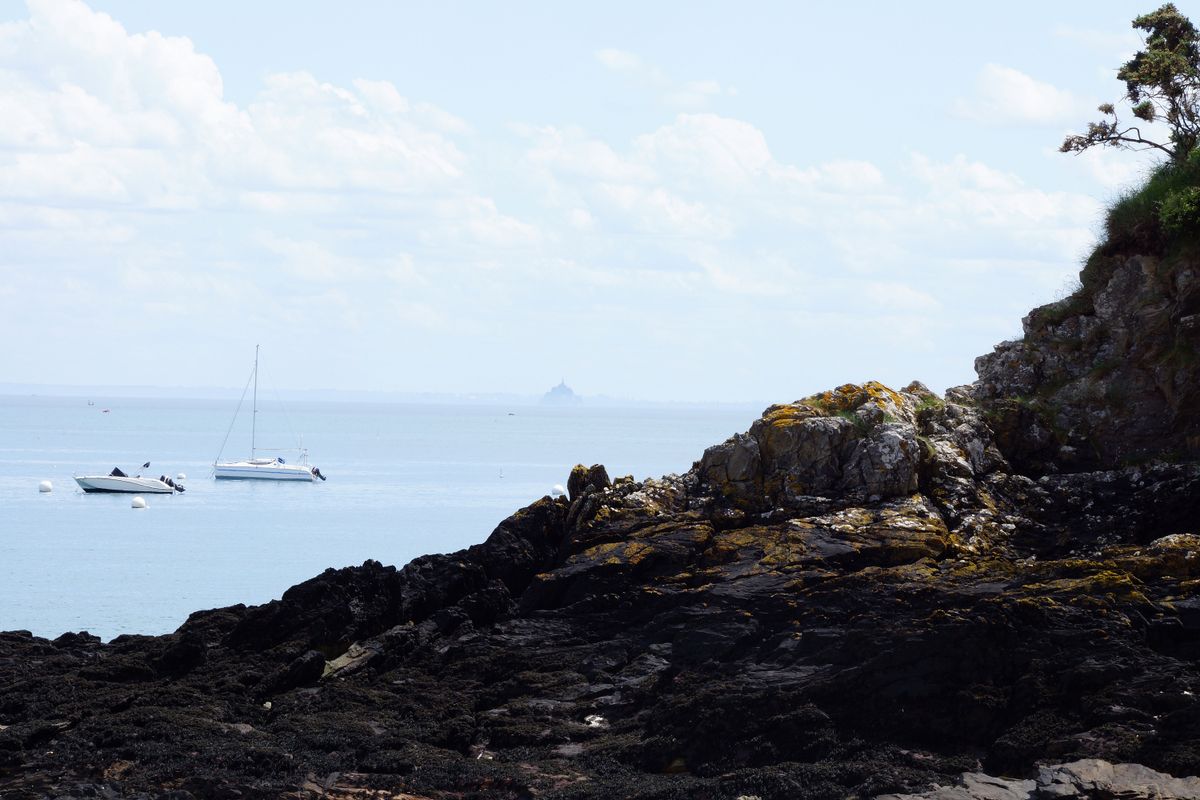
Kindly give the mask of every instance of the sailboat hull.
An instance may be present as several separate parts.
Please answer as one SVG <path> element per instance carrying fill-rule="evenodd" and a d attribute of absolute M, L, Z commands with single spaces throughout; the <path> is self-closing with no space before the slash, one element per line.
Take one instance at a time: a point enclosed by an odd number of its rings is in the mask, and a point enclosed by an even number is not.
<path fill-rule="evenodd" d="M 223 479 L 290 481 L 303 481 L 312 482 L 316 479 L 310 466 L 285 464 L 274 461 L 247 460 L 249 461 L 227 462 L 217 463 L 214 467 L 215 478 Z"/>

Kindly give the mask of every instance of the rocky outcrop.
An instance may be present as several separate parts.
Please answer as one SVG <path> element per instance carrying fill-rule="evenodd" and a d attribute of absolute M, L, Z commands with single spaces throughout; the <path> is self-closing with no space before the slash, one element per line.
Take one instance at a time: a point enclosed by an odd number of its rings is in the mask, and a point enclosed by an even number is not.
<path fill-rule="evenodd" d="M 787 508 L 802 507 L 815 495 L 874 501 L 911 494 L 917 487 L 923 445 L 918 439 L 917 414 L 922 410 L 943 403 L 918 383 L 899 393 L 873 382 L 861 386 L 849 385 L 795 403 L 770 407 L 750 430 L 706 451 L 698 468 L 701 479 L 747 510 L 761 510 L 778 506 Z M 946 456 L 957 457 L 957 448 L 947 440 Z"/>
<path fill-rule="evenodd" d="M 48 641 L 22 632 L 0 634 L 0 795 L 7 797 L 655 798 L 1006 797 L 1141 797 L 1138 787 L 1191 787 L 1200 766 L 1200 531 L 1196 527 L 1200 466 L 1180 462 L 1023 475 L 994 434 L 994 409 L 966 388 L 938 397 L 915 382 L 899 392 L 868 382 L 767 409 L 747 431 L 709 449 L 687 473 L 638 482 L 595 465 L 570 472 L 567 497 L 543 498 L 501 523 L 484 543 L 455 554 L 423 557 L 400 569 L 373 563 L 323 573 L 266 605 L 197 612 L 173 635 L 100 641 L 83 633 Z"/>
<path fill-rule="evenodd" d="M 1178 461 L 1200 457 L 1200 262 L 1186 255 L 1156 257 L 1098 253 L 1083 274 L 1084 284 L 1069 298 L 1033 310 L 1023 321 L 1024 339 L 999 344 L 993 353 L 977 358 L 975 395 L 989 414 L 1000 447 L 1019 469 L 1032 474 L 1116 467 L 1159 459 Z"/>

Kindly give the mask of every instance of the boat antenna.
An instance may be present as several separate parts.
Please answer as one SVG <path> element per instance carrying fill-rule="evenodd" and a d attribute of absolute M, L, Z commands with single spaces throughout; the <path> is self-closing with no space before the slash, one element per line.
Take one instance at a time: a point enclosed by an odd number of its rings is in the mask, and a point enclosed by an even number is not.
<path fill-rule="evenodd" d="M 245 395 L 249 389 L 251 380 L 254 373 L 247 378 L 246 383 L 243 388 L 238 404 L 221 446 L 219 453 L 213 460 L 214 468 L 216 464 L 220 459 L 239 414 L 244 401 Z"/>
<path fill-rule="evenodd" d="M 253 409 L 252 418 L 252 438 L 251 459 L 253 460 L 256 456 L 255 452 L 256 436 L 257 398 L 258 373 L 259 353 L 259 349 L 260 345 L 256 344 L 256 351 L 254 371 L 253 373 L 254 379 Z"/>
<path fill-rule="evenodd" d="M 276 385 L 272 385 L 271 389 L 277 403 L 281 410 L 289 431 L 293 439 L 297 440 L 297 451 L 302 454 L 305 453 L 302 436 L 296 433 L 296 429 L 291 419 L 289 410 L 282 398 Z"/>

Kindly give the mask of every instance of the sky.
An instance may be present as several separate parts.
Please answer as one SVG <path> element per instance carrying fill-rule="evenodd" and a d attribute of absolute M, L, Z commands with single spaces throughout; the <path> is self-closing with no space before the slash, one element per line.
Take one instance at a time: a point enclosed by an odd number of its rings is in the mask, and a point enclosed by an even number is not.
<path fill-rule="evenodd" d="M 0 383 L 240 387 L 259 343 L 277 389 L 536 394 L 565 379 L 580 394 L 662 401 L 784 402 L 846 382 L 920 380 L 939 390 L 974 380 L 973 359 L 1019 333 L 1023 314 L 1067 294 L 1099 230 L 1104 205 L 1141 177 L 1154 159 L 1113 150 L 1064 155 L 1056 147 L 1122 93 L 1114 72 L 1141 44 L 1129 20 L 1155 6 L 1128 2 L 836 4 L 811 2 L 371 3 L 0 0 Z M 1182 12 L 1200 19 L 1200 3 L 1181 2 Z"/>

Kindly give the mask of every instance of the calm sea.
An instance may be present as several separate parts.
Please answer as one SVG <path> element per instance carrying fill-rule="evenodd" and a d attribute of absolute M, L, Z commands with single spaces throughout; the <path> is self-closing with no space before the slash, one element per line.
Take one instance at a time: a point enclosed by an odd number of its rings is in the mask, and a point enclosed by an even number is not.
<path fill-rule="evenodd" d="M 688 469 L 704 448 L 746 428 L 760 409 L 673 407 L 627 408 L 321 403 L 289 403 L 285 413 L 258 414 L 259 446 L 295 446 L 297 431 L 328 482 L 311 484 L 212 480 L 211 467 L 233 416 L 233 403 L 203 400 L 100 398 L 0 396 L 0 630 L 25 629 L 46 637 L 84 629 L 107 639 L 123 633 L 157 634 L 174 630 L 191 611 L 239 603 L 260 604 L 327 568 L 359 564 L 368 558 L 400 566 L 420 554 L 453 551 L 484 540 L 501 519 L 563 483 L 574 463 L 604 463 L 611 475 L 656 476 Z M 83 495 L 71 475 L 106 473 L 115 465 L 134 475 L 146 460 L 152 465 L 147 474 L 187 475 L 185 494 L 145 496 L 150 508 L 132 510 L 130 495 Z M 249 414 L 241 414 L 223 455 L 242 458 L 249 453 Z M 53 481 L 52 493 L 37 492 L 41 480 Z"/>

